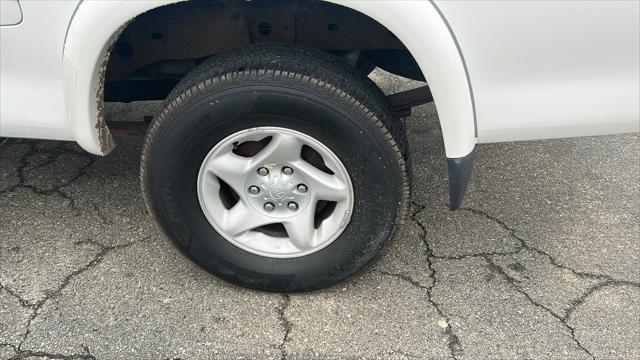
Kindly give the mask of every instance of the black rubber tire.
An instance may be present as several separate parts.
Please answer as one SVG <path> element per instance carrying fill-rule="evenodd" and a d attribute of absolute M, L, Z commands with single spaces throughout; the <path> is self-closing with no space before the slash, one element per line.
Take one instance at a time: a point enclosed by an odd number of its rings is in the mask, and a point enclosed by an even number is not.
<path fill-rule="evenodd" d="M 177 246 L 203 267 L 227 281 L 250 288 L 271 291 L 304 291 L 330 286 L 363 268 L 372 260 L 392 233 L 398 218 L 406 212 L 408 203 L 408 174 L 403 132 L 384 96 L 370 80 L 332 55 L 321 51 L 301 47 L 271 44 L 252 46 L 232 53 L 216 55 L 203 63 L 181 81 L 165 101 L 163 109 L 149 128 L 144 145 L 141 164 L 141 180 L 147 206 L 156 221 Z M 196 186 L 198 171 L 205 156 L 219 141 L 238 131 L 257 126 L 281 126 L 303 132 L 324 143 L 340 158 L 350 175 L 355 193 L 354 209 L 350 223 L 337 240 L 318 252 L 299 258 L 273 258 L 258 256 L 238 248 L 218 234 L 205 218 L 198 201 Z"/>

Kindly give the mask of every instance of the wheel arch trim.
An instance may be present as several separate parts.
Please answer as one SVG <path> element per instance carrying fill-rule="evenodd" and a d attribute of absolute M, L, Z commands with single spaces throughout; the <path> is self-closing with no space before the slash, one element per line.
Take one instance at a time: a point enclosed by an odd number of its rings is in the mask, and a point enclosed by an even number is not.
<path fill-rule="evenodd" d="M 141 14 L 152 9 L 184 0 L 129 1 L 125 0 L 109 1 L 90 1 L 82 0 L 78 5 L 68 29 L 63 52 L 63 89 L 68 125 L 77 143 L 88 152 L 98 155 L 106 155 L 114 148 L 114 143 L 106 123 L 103 105 L 104 78 L 111 49 L 121 33 L 131 21 Z"/>

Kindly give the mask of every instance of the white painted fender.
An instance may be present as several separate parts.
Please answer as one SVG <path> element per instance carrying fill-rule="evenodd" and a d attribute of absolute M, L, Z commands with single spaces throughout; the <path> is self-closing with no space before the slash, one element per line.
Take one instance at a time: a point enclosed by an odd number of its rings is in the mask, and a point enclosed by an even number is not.
<path fill-rule="evenodd" d="M 458 158 L 468 155 L 474 148 L 476 141 L 473 99 L 463 58 L 458 49 L 454 35 L 450 31 L 446 21 L 431 1 L 397 0 L 363 1 L 357 0 L 327 0 L 358 11 L 381 23 L 401 40 L 419 64 L 431 89 L 440 119 L 447 158 Z M 108 1 L 83 1 L 79 6 L 70 25 L 64 47 L 63 62 L 65 71 L 64 84 L 64 94 L 69 126 L 77 142 L 86 150 L 95 154 L 104 155 L 112 149 L 112 141 L 100 110 L 102 106 L 101 81 L 108 57 L 108 49 L 126 24 L 135 17 L 154 8 L 183 0 L 164 0 L 142 1 L 112 0 Z"/>

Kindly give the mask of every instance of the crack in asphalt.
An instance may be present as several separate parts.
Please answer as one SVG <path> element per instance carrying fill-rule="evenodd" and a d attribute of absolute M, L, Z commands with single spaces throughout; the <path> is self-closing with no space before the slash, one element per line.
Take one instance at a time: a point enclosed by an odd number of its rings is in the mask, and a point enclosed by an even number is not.
<path fill-rule="evenodd" d="M 519 247 L 511 251 L 478 253 L 455 256 L 438 256 L 433 253 L 426 238 L 426 226 L 416 217 L 425 210 L 426 206 L 413 201 L 414 207 L 418 209 L 412 214 L 412 219 L 422 230 L 421 238 L 426 247 L 427 265 L 432 274 L 434 282 L 430 287 L 425 287 L 406 275 L 380 272 L 386 275 L 395 276 L 404 280 L 415 286 L 428 289 L 430 301 L 438 311 L 444 315 L 431 298 L 430 294 L 432 289 L 436 286 L 436 278 L 431 259 L 446 260 L 460 260 L 470 258 L 484 258 L 491 271 L 499 273 L 519 292 L 526 297 L 530 303 L 546 311 L 561 322 L 569 331 L 573 340 L 585 353 L 594 358 L 593 354 L 575 337 L 575 329 L 567 323 L 573 312 L 590 296 L 598 291 L 610 286 L 632 286 L 640 288 L 640 283 L 618 279 L 606 274 L 579 271 L 562 264 L 550 254 L 527 243 L 525 239 L 517 234 L 516 230 L 500 219 L 484 211 L 467 207 L 460 208 L 461 211 L 469 212 L 487 219 L 501 227 L 519 242 Z M 573 273 L 576 277 L 601 281 L 587 289 L 578 299 L 571 302 L 569 308 L 564 315 L 560 315 L 548 307 L 540 303 L 519 286 L 517 280 L 509 275 L 504 269 L 491 260 L 491 256 L 501 256 L 516 255 L 524 250 L 534 252 L 547 258 L 553 266 Z"/>
<path fill-rule="evenodd" d="M 402 355 L 404 358 L 409 359 L 421 359 L 425 357 L 422 355 L 417 355 L 409 353 L 403 351 L 398 349 L 395 349 L 390 351 L 385 352 L 381 352 L 373 354 L 372 356 L 376 357 L 380 357 L 380 356 L 384 357 L 388 357 L 394 355 Z"/>
<path fill-rule="evenodd" d="M 630 285 L 640 288 L 640 283 L 631 281 L 618 279 L 606 274 L 595 273 L 576 270 L 568 266 L 562 264 L 550 254 L 546 252 L 528 244 L 525 239 L 518 235 L 515 230 L 500 219 L 491 215 L 485 211 L 466 207 L 460 208 L 460 209 L 483 217 L 496 223 L 510 234 L 510 235 L 521 243 L 518 249 L 512 253 L 491 253 L 467 255 L 467 257 L 480 257 L 489 256 L 514 255 L 520 252 L 524 249 L 534 252 L 548 258 L 552 265 L 571 272 L 578 277 L 582 278 L 599 280 L 622 285 Z"/>
<path fill-rule="evenodd" d="M 97 216 L 104 225 L 113 225 L 113 221 L 103 214 L 101 209 L 98 203 L 92 201 L 91 204 L 97 215 Z"/>
<path fill-rule="evenodd" d="M 95 163 L 96 157 L 82 151 L 73 150 L 60 143 L 52 149 L 38 149 L 34 142 L 22 140 L 14 140 L 10 142 L 6 140 L 1 143 L 0 151 L 4 152 L 13 144 L 27 144 L 29 149 L 17 159 L 18 166 L 15 171 L 18 178 L 18 183 L 1 190 L 0 195 L 15 191 L 20 188 L 29 190 L 38 195 L 47 196 L 56 195 L 67 201 L 69 206 L 78 217 L 80 212 L 75 199 L 63 190 L 86 175 L 89 168 Z M 92 240 L 84 240 L 73 244 L 88 243 L 98 247 L 99 251 L 87 264 L 66 275 L 56 289 L 45 294 L 44 298 L 35 302 L 30 302 L 23 298 L 15 291 L 6 285 L 0 283 L 0 287 L 17 300 L 22 307 L 31 310 L 31 314 L 27 321 L 22 339 L 18 345 L 8 344 L 3 344 L 11 347 L 16 354 L 12 359 L 22 359 L 30 357 L 44 357 L 52 359 L 96 359 L 90 353 L 88 347 L 84 346 L 85 354 L 77 354 L 67 355 L 55 353 L 21 349 L 32 330 L 30 325 L 39 316 L 39 310 L 50 300 L 58 296 L 68 285 L 74 277 L 99 264 L 106 255 L 112 251 L 130 246 L 136 243 L 147 240 L 147 239 L 120 245 L 108 246 Z M 84 165 L 75 170 L 75 174 L 59 183 L 47 188 L 42 188 L 28 183 L 29 179 L 28 173 L 48 166 L 56 162 L 64 154 L 73 154 L 87 160 Z M 32 156 L 41 153 L 46 157 L 41 163 L 33 165 L 29 160 Z M 101 219 L 102 215 L 98 213 Z"/>
<path fill-rule="evenodd" d="M 427 227 L 416 217 L 426 209 L 426 207 L 414 201 L 412 203 L 415 209 L 411 215 L 411 220 L 422 230 L 419 236 L 425 248 L 426 264 L 433 282 L 427 287 L 418 286 L 426 290 L 428 301 L 436 310 L 439 315 L 445 320 L 447 325 L 444 332 L 447 337 L 447 346 L 453 358 L 455 359 L 464 354 L 464 351 L 460 340 L 454 331 L 449 316 L 441 309 L 441 305 L 439 304 L 433 299 L 432 294 L 434 288 L 438 282 L 436 274 L 436 271 L 433 266 L 432 260 L 435 256 L 427 239 Z M 416 281 L 411 279 L 409 282 L 413 284 L 419 284 Z M 403 275 L 398 275 L 399 278 L 410 278 Z"/>
<path fill-rule="evenodd" d="M 525 291 L 518 286 L 518 281 L 507 273 L 503 268 L 493 262 L 489 256 L 483 256 L 491 272 L 502 275 L 509 284 L 517 291 L 523 295 L 530 303 L 539 308 L 542 309 L 550 314 L 558 320 L 568 329 L 573 340 L 581 349 L 593 359 L 595 360 L 594 356 L 575 336 L 575 329 L 571 326 L 558 314 L 548 307 L 536 301 Z"/>
<path fill-rule="evenodd" d="M 464 207 L 459 210 L 472 213 L 476 215 L 481 216 L 495 223 L 505 230 L 520 243 L 519 247 L 513 251 L 469 254 L 455 257 L 445 256 L 434 256 L 434 258 L 446 260 L 458 260 L 467 258 L 482 257 L 488 263 L 489 269 L 502 275 L 515 289 L 526 297 L 530 303 L 546 311 L 561 322 L 569 331 L 572 338 L 579 347 L 592 358 L 595 358 L 591 352 L 576 338 L 574 328 L 568 324 L 568 321 L 575 310 L 586 301 L 586 299 L 596 292 L 607 287 L 616 286 L 632 286 L 640 288 L 640 283 L 624 280 L 620 280 L 606 274 L 579 271 L 562 264 L 550 254 L 533 246 L 529 245 L 523 237 L 519 236 L 513 228 L 500 219 L 484 211 L 472 208 Z M 497 256 L 514 255 L 524 250 L 534 252 L 547 258 L 552 265 L 560 269 L 571 271 L 576 276 L 581 278 L 601 281 L 588 289 L 577 299 L 571 302 L 569 308 L 564 315 L 560 315 L 548 307 L 538 302 L 530 295 L 518 285 L 518 281 L 512 277 L 500 266 L 491 260 L 491 256 Z"/>
<path fill-rule="evenodd" d="M 0 281 L 0 290 L 5 290 L 8 294 L 17 299 L 20 305 L 25 308 L 31 308 L 32 304 L 30 302 L 23 298 L 14 290 L 5 285 Z"/>
<path fill-rule="evenodd" d="M 637 283 L 633 282 L 616 280 L 618 281 L 605 280 L 604 282 L 598 283 L 592 286 L 585 291 L 578 299 L 574 300 L 570 303 L 570 306 L 562 320 L 566 322 L 570 320 L 572 314 L 591 296 L 597 292 L 606 288 L 611 287 L 626 286 L 630 286 L 640 288 Z"/>
<path fill-rule="evenodd" d="M 434 301 L 431 297 L 431 291 L 434 286 L 426 286 L 421 284 L 420 282 L 405 274 L 397 273 L 392 273 L 380 270 L 373 270 L 376 272 L 383 275 L 396 278 L 408 283 L 415 287 L 426 291 L 428 300 L 430 303 L 436 310 L 441 317 L 445 319 L 447 325 L 444 332 L 447 337 L 447 346 L 451 354 L 454 359 L 463 354 L 462 346 L 458 337 L 453 331 L 449 319 Z M 416 358 L 421 358 L 418 356 L 410 355 L 397 350 L 390 352 L 375 354 L 376 355 L 391 355 L 399 353 L 409 358 L 415 357 Z"/>
<path fill-rule="evenodd" d="M 4 144 L 7 148 L 13 144 L 26 144 L 30 147 L 22 156 L 17 159 L 18 166 L 15 172 L 18 178 L 18 183 L 8 187 L 8 188 L 0 190 L 0 195 L 10 192 L 14 192 L 18 189 L 21 188 L 30 190 L 36 194 L 45 196 L 58 195 L 67 201 L 70 207 L 76 215 L 80 215 L 80 209 L 77 207 L 75 199 L 62 189 L 72 184 L 87 174 L 87 170 L 95 163 L 96 157 L 85 152 L 77 151 L 68 148 L 61 144 L 50 150 L 44 150 L 38 149 L 32 141 L 22 141 L 16 141 Z M 43 189 L 27 183 L 28 179 L 26 172 L 40 169 L 52 164 L 59 159 L 62 154 L 73 154 L 81 157 L 87 160 L 86 164 L 77 169 L 77 173 L 68 179 L 48 189 Z M 27 169 L 30 165 L 29 158 L 37 153 L 42 153 L 46 155 L 46 159 L 41 163 Z"/>
<path fill-rule="evenodd" d="M 430 288 L 429 287 L 421 284 L 420 282 L 405 274 L 399 273 L 393 273 L 381 270 L 375 270 L 373 271 L 383 275 L 397 278 L 405 282 L 409 283 L 415 287 L 423 290 L 427 290 Z"/>
<path fill-rule="evenodd" d="M 610 275 L 576 270 L 566 265 L 561 264 L 557 259 L 550 254 L 527 243 L 525 239 L 517 234 L 516 230 L 511 227 L 500 219 L 482 210 L 466 207 L 462 207 L 458 211 L 466 211 L 485 218 L 495 223 L 508 232 L 510 236 L 519 241 L 519 244 L 516 249 L 509 251 L 485 252 L 453 256 L 432 255 L 432 258 L 443 260 L 461 260 L 469 258 L 475 258 L 493 256 L 506 256 L 520 254 L 524 249 L 538 254 L 548 259 L 551 264 L 558 268 L 569 271 L 579 278 L 594 280 L 599 280 L 599 283 L 591 287 L 580 297 L 576 300 L 572 301 L 572 305 L 567 312 L 562 318 L 567 320 L 575 308 L 575 306 L 582 304 L 588 297 L 598 290 L 608 287 L 615 286 L 632 286 L 640 289 L 640 282 L 618 279 Z M 427 206 L 418 204 L 414 203 L 423 208 Z"/>
<path fill-rule="evenodd" d="M 57 353 L 38 351 L 20 350 L 15 346 L 11 344 L 5 343 L 0 343 L 0 347 L 10 347 L 16 355 L 12 356 L 7 360 L 23 360 L 32 357 L 37 357 L 51 359 L 74 360 L 86 359 L 87 360 L 96 360 L 95 356 L 90 353 L 88 347 L 83 347 L 85 354 L 74 354 L 66 355 Z"/>
<path fill-rule="evenodd" d="M 15 346 L 13 344 L 7 343 L 0 343 L 0 347 L 7 347 L 11 348 L 15 353 Z M 0 145 L 2 144 L 1 142 Z"/>
<path fill-rule="evenodd" d="M 37 351 L 38 352 L 30 351 L 21 351 L 19 354 L 13 357 L 9 358 L 9 360 L 20 360 L 27 359 L 31 357 L 43 357 L 49 359 L 77 360 L 80 359 L 89 359 L 94 360 L 97 358 L 92 355 L 86 354 L 75 354 L 67 355 L 56 353 L 43 352 Z"/>
<path fill-rule="evenodd" d="M 291 298 L 289 294 L 286 293 L 282 294 L 283 298 L 283 302 L 280 306 L 276 307 L 276 311 L 278 315 L 279 321 L 283 329 L 283 337 L 281 343 L 277 346 L 281 354 L 280 359 L 285 360 L 288 355 L 286 349 L 286 345 L 289 339 L 293 324 L 286 316 L 286 312 L 291 302 Z"/>
<path fill-rule="evenodd" d="M 626 280 L 617 279 L 612 276 L 605 274 L 580 271 L 574 269 L 568 266 L 562 264 L 550 254 L 546 252 L 528 244 L 525 239 L 517 234 L 515 230 L 500 219 L 484 211 L 471 208 L 465 207 L 460 209 L 486 218 L 501 226 L 504 230 L 508 231 L 511 236 L 520 242 L 520 246 L 513 255 L 525 249 L 529 251 L 534 252 L 547 258 L 551 264 L 558 268 L 569 271 L 579 278 L 601 281 L 584 292 L 578 299 L 571 302 L 569 307 L 564 316 L 561 316 L 562 321 L 565 322 L 569 319 L 572 313 L 594 293 L 603 288 L 614 286 L 632 286 L 640 289 L 640 283 Z M 476 254 L 465 256 L 468 257 L 479 257 L 496 256 L 505 255 L 502 253 L 490 253 L 486 254 Z"/>
<path fill-rule="evenodd" d="M 147 237 L 140 240 L 124 244 L 120 244 L 111 246 L 107 246 L 99 242 L 90 239 L 74 242 L 75 245 L 82 244 L 90 244 L 98 247 L 99 250 L 93 258 L 85 265 L 76 269 L 63 278 L 59 286 L 53 291 L 46 293 L 44 298 L 34 303 L 30 303 L 20 297 L 17 293 L 13 292 L 4 285 L 1 287 L 20 300 L 22 305 L 32 311 L 25 327 L 25 332 L 21 341 L 17 346 L 12 346 L 17 355 L 11 359 L 21 359 L 36 356 L 45 356 L 54 359 L 95 359 L 95 357 L 89 353 L 88 347 L 84 346 L 86 354 L 65 355 L 54 353 L 40 352 L 22 349 L 24 343 L 32 331 L 31 326 L 32 322 L 38 317 L 40 309 L 50 300 L 55 298 L 61 294 L 64 289 L 68 286 L 73 278 L 96 266 L 110 253 L 117 250 L 127 248 L 136 244 L 144 242 L 151 238 Z"/>
<path fill-rule="evenodd" d="M 493 252 L 482 252 L 470 254 L 466 254 L 457 256 L 453 256 L 447 255 L 448 256 L 438 255 L 434 255 L 433 258 L 440 260 L 462 260 L 470 258 L 475 258 L 487 256 L 504 256 L 515 255 L 521 252 L 522 248 L 519 246 L 516 250 L 500 252 L 501 251 Z"/>
<path fill-rule="evenodd" d="M 15 160 L 18 166 L 15 171 L 18 179 L 17 183 L 4 189 L 0 189 L 0 195 L 12 193 L 21 188 L 29 190 L 38 195 L 47 196 L 56 195 L 67 201 L 68 205 L 77 217 L 81 212 L 72 196 L 63 190 L 88 174 L 88 169 L 95 164 L 96 157 L 85 152 L 73 150 L 63 144 L 58 144 L 50 149 L 39 149 L 34 142 L 27 140 L 4 140 L 0 145 L 0 153 L 5 152 L 13 144 L 24 144 L 29 147 L 22 155 Z M 50 300 L 58 297 L 71 282 L 73 278 L 96 266 L 110 253 L 148 240 L 151 237 L 146 237 L 140 240 L 112 246 L 108 246 L 91 239 L 74 242 L 74 245 L 89 244 L 97 247 L 98 251 L 89 262 L 66 275 L 55 290 L 45 293 L 45 297 L 35 302 L 31 302 L 21 297 L 19 293 L 4 284 L 0 283 L 0 288 L 16 299 L 23 308 L 29 309 L 31 313 L 27 321 L 22 338 L 18 344 L 0 344 L 11 348 L 16 354 L 11 360 L 24 359 L 34 357 L 43 357 L 51 359 L 95 359 L 87 346 L 83 346 L 84 353 L 67 355 L 59 353 L 22 349 L 32 330 L 31 325 L 39 316 L 41 308 Z M 73 175 L 59 183 L 43 188 L 29 183 L 30 179 L 29 173 L 45 167 L 55 163 L 64 154 L 72 154 L 86 160 L 85 164 L 73 170 Z M 112 223 L 101 211 L 97 203 L 91 203 L 101 222 L 108 225 Z M 44 160 L 39 163 L 35 164 L 30 159 L 37 154 L 44 154 Z"/>

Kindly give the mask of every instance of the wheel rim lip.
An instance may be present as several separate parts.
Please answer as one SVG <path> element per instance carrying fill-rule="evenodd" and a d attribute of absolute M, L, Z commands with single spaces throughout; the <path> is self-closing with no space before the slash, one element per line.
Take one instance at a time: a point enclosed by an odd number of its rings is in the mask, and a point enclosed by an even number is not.
<path fill-rule="evenodd" d="M 272 258 L 296 258 L 306 256 L 322 250 L 334 242 L 344 232 L 351 220 L 354 206 L 354 194 L 353 185 L 348 171 L 338 156 L 330 149 L 320 141 L 302 132 L 284 127 L 268 126 L 249 128 L 233 133 L 217 143 L 208 153 L 203 160 L 199 170 L 197 182 L 197 193 L 200 207 L 208 221 L 218 234 L 235 246 L 246 251 L 260 256 Z M 346 203 L 344 215 L 340 221 L 337 230 L 333 231 L 333 234 L 309 249 L 292 253 L 281 254 L 263 251 L 247 246 L 225 232 L 217 223 L 209 208 L 208 202 L 204 200 L 203 186 L 208 172 L 205 169 L 207 164 L 219 149 L 226 145 L 233 144 L 234 140 L 241 139 L 249 135 L 260 134 L 266 136 L 279 132 L 284 132 L 301 138 L 306 145 L 310 146 L 321 155 L 323 159 L 330 158 L 335 166 L 337 171 L 347 184 L 347 199 L 337 203 Z M 289 239 L 269 236 L 263 233 L 263 237 L 271 239 Z"/>

